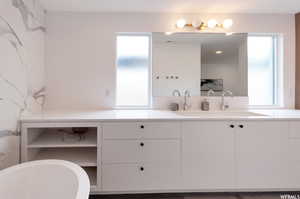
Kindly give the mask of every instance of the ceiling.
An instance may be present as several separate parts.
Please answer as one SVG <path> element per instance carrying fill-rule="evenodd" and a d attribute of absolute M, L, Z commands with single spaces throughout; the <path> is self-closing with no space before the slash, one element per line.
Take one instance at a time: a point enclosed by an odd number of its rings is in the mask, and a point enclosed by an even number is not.
<path fill-rule="evenodd" d="M 300 12 L 300 0 L 40 0 L 46 10 L 55 11 L 63 11 L 86 12 L 161 12 L 184 13 L 295 13 Z"/>

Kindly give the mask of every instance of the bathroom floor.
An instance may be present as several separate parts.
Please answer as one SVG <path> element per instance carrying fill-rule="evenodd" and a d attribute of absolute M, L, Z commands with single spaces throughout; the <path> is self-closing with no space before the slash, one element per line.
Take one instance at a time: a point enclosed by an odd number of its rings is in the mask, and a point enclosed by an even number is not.
<path fill-rule="evenodd" d="M 98 195 L 90 196 L 90 199 L 298 199 L 300 198 L 300 194 L 298 193 L 225 193 L 215 194 L 207 193 L 203 194 L 193 193 L 183 194 L 179 193 L 181 194 L 142 194 L 120 195 Z"/>

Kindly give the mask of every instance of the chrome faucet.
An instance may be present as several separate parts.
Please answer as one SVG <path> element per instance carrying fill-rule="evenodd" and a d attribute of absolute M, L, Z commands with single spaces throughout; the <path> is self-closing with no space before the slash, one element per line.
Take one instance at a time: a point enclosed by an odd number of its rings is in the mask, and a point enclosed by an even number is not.
<path fill-rule="evenodd" d="M 189 90 L 185 90 L 184 95 L 184 99 L 183 110 L 185 110 L 185 111 L 189 109 L 191 106 L 188 102 L 188 99 L 186 98 L 191 97 L 190 91 Z"/>
<path fill-rule="evenodd" d="M 213 93 L 215 93 L 213 89 L 209 89 L 209 91 L 207 93 L 207 97 L 209 97 L 213 95 L 215 94 Z"/>
<path fill-rule="evenodd" d="M 223 111 L 229 108 L 229 105 L 225 103 L 225 98 L 226 94 L 227 94 L 232 97 L 233 97 L 233 92 L 229 91 L 231 90 L 227 90 L 222 92 L 221 105 L 221 110 L 223 110 Z"/>
<path fill-rule="evenodd" d="M 181 95 L 180 91 L 177 89 L 175 89 L 172 93 L 173 96 L 176 97 L 174 96 L 180 97 Z"/>

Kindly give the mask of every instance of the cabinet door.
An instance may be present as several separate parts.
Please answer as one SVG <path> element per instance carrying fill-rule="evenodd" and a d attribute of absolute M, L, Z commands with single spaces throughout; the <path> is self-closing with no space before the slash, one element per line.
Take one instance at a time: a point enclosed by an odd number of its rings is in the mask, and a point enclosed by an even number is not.
<path fill-rule="evenodd" d="M 292 121 L 289 123 L 290 129 L 288 143 L 288 155 L 289 161 L 285 163 L 288 168 L 288 173 L 290 188 L 293 189 L 299 190 L 300 188 L 300 154 L 299 156 L 300 148 L 300 122 L 298 121 Z"/>
<path fill-rule="evenodd" d="M 237 164 L 237 180 L 238 188 L 243 189 L 260 189 L 264 190 L 286 188 L 288 180 L 287 172 L 288 170 L 287 159 L 287 155 L 288 127 L 288 122 L 274 121 L 254 121 L 252 122 L 241 122 L 237 124 L 238 128 L 236 132 L 236 142 Z"/>
<path fill-rule="evenodd" d="M 215 121 L 197 121 L 193 122 L 184 122 L 182 134 L 183 142 L 183 167 L 184 185 L 186 189 L 209 190 L 225 189 L 234 188 L 234 128 L 231 128 L 229 122 Z"/>

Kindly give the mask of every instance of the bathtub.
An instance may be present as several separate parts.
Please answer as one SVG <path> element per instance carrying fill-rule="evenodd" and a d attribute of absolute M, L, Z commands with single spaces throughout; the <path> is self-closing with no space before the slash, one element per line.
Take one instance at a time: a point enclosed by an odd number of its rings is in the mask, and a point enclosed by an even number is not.
<path fill-rule="evenodd" d="M 58 160 L 43 160 L 39 161 L 34 161 L 21 164 L 0 171 L 0 198 L 3 199 L 88 199 L 89 195 L 90 185 L 89 178 L 83 169 L 77 165 L 66 161 Z"/>

